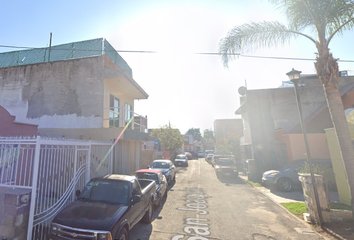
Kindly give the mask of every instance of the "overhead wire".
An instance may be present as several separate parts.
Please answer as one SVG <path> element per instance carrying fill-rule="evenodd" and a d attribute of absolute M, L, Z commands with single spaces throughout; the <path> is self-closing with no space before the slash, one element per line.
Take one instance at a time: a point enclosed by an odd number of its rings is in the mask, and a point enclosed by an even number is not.
<path fill-rule="evenodd" d="M 251 55 L 247 55 L 239 53 L 229 53 L 226 55 L 233 56 L 243 57 L 250 58 L 271 59 L 280 60 L 288 60 L 309 61 L 314 61 L 317 59 L 307 58 L 301 58 L 287 57 L 267 56 Z M 159 54 L 159 52 L 157 51 L 132 50 L 117 50 L 114 52 L 121 53 L 144 53 Z M 0 45 L 0 48 L 4 48 L 25 49 L 44 49 L 49 47 L 39 47 L 41 48 L 31 47 L 18 46 L 8 45 Z M 223 53 L 211 52 L 197 52 L 191 54 L 202 55 L 215 55 L 219 56 L 224 54 Z M 75 49 L 75 51 L 96 51 L 100 52 L 103 50 L 91 49 Z M 71 50 L 73 49 L 61 48 L 54 48 L 53 51 L 61 50 L 66 51 Z M 349 63 L 354 62 L 354 60 L 344 60 L 338 59 L 338 62 L 347 62 Z M 110 51 L 114 51 L 112 50 L 105 50 L 106 52 Z"/>

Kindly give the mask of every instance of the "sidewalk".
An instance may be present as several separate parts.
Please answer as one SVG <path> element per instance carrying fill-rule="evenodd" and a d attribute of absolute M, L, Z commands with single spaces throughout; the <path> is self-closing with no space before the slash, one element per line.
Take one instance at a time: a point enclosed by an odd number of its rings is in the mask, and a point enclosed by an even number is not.
<path fill-rule="evenodd" d="M 354 240 L 354 222 L 331 222 L 333 223 L 324 224 L 323 228 L 311 226 L 311 227 L 315 228 L 318 233 L 325 239 L 348 240 Z M 290 192 L 282 192 L 276 189 L 272 189 L 268 188 L 261 186 L 263 187 L 256 187 L 254 188 L 266 196 L 274 202 L 282 207 L 280 203 L 297 202 L 304 202 L 304 199 L 302 189 Z M 335 203 L 340 202 L 339 197 L 337 192 L 330 192 L 330 202 Z M 243 181 L 248 181 L 248 177 L 240 173 L 239 176 Z M 305 224 L 307 224 L 306 221 L 297 218 Z"/>
<path fill-rule="evenodd" d="M 304 198 L 303 193 L 301 188 L 290 192 L 283 192 L 274 188 L 268 188 L 261 186 L 263 187 L 255 187 L 257 190 L 261 192 L 269 198 L 275 202 L 281 204 L 279 203 L 296 202 L 304 202 Z M 339 202 L 339 197 L 337 192 L 330 192 L 330 202 L 335 203 Z M 247 176 L 243 175 L 240 172 L 239 177 L 245 181 L 249 181 L 248 180 Z"/>

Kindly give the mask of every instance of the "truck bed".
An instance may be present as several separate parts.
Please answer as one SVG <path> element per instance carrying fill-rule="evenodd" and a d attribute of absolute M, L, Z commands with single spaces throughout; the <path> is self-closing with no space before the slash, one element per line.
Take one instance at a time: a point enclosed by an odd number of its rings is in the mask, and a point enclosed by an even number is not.
<path fill-rule="evenodd" d="M 143 179 L 139 179 L 138 181 L 141 187 L 142 191 L 144 191 L 144 190 L 147 186 L 153 182 L 155 181 L 153 180 Z"/>

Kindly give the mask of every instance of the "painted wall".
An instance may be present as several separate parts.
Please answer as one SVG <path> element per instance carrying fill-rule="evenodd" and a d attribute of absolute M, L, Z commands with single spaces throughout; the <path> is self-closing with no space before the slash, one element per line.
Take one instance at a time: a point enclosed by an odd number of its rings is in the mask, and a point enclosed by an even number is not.
<path fill-rule="evenodd" d="M 17 121 L 35 124 L 39 125 L 39 128 L 89 128 L 102 127 L 103 121 L 102 114 L 104 85 L 103 56 L 61 61 L 5 68 L 0 69 L 0 105 L 4 106 L 10 113 L 16 117 Z"/>
<path fill-rule="evenodd" d="M 348 93 L 343 96 L 342 98 L 344 109 L 353 108 L 354 104 L 354 91 L 352 91 Z"/>
<path fill-rule="evenodd" d="M 284 134 L 284 132 L 278 132 L 277 136 L 278 140 L 278 144 L 284 143 L 286 146 L 288 157 L 288 161 L 291 161 L 301 159 L 306 159 L 306 149 L 303 134 Z M 325 133 L 318 133 L 316 134 L 312 133 L 307 135 L 309 146 L 311 157 L 313 159 L 330 159 L 330 155 L 327 140 Z"/>
<path fill-rule="evenodd" d="M 29 136 L 34 137 L 32 136 L 37 136 L 37 133 L 38 125 L 35 125 L 17 122 L 15 121 L 15 117 L 11 115 L 10 114 L 6 109 L 1 106 L 0 107 L 0 136 Z"/>

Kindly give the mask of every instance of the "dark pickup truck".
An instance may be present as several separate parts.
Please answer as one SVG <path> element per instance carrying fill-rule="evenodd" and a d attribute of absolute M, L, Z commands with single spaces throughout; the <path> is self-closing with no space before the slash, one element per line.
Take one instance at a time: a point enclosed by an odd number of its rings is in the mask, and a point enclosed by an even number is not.
<path fill-rule="evenodd" d="M 152 219 L 154 199 L 156 192 L 156 183 L 152 180 L 139 180 L 134 176 L 113 174 L 102 177 L 92 178 L 85 187 L 82 193 L 77 191 L 77 199 L 58 213 L 52 221 L 50 232 L 50 239 L 57 240 L 79 239 L 82 240 L 98 240 L 129 239 L 129 230 L 142 219 L 145 223 L 150 223 Z"/>

